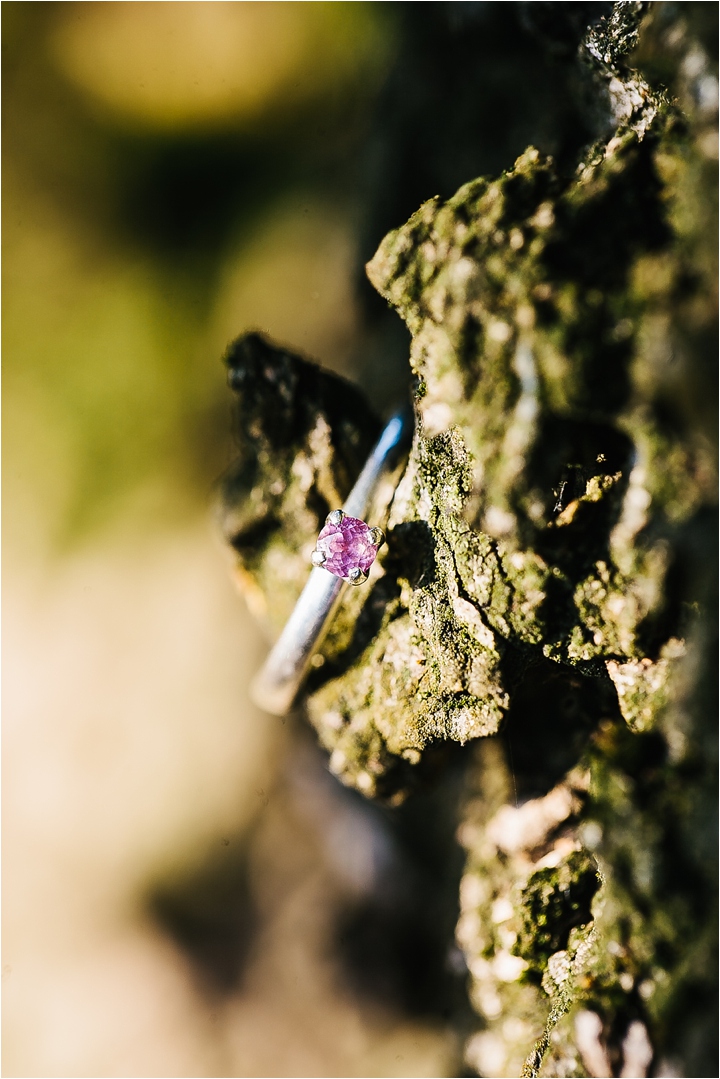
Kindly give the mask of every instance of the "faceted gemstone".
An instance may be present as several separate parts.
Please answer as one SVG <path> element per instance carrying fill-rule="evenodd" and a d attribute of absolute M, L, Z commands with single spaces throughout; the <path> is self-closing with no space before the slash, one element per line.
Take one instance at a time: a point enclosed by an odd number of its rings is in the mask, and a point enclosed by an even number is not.
<path fill-rule="evenodd" d="M 352 569 L 357 568 L 367 573 L 377 554 L 378 546 L 372 542 L 371 530 L 363 521 L 349 516 L 344 516 L 340 524 L 326 523 L 319 535 L 316 546 L 327 558 L 322 567 L 337 576 L 346 578 Z"/>

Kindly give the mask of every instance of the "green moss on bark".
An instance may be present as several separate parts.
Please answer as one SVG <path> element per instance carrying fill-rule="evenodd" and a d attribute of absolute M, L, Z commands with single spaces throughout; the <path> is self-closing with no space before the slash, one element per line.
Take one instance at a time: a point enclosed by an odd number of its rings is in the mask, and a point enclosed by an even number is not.
<path fill-rule="evenodd" d="M 716 635 L 712 604 L 715 500 L 714 413 L 707 400 L 716 349 L 716 105 L 710 93 L 714 72 L 695 5 L 619 3 L 587 33 L 582 56 L 606 133 L 569 166 L 528 148 L 501 177 L 472 180 L 447 201 L 431 200 L 384 240 L 367 269 L 372 282 L 411 329 L 417 427 L 409 461 L 390 508 L 381 575 L 363 595 L 354 594 L 308 685 L 307 710 L 339 778 L 368 795 L 401 798 L 434 742 L 479 740 L 460 839 L 467 852 L 457 937 L 468 963 L 471 1001 L 481 1019 L 466 1054 L 480 1074 L 561 1076 L 630 1073 L 703 1074 L 712 1038 L 714 855 L 705 822 L 714 816 L 715 714 L 707 656 Z M 246 461 L 226 485 L 226 526 L 249 586 L 271 600 L 276 625 L 304 580 L 303 558 L 330 500 L 346 491 L 378 424 L 365 405 L 316 374 L 304 385 L 301 434 L 280 448 L 273 414 L 288 376 L 269 378 L 271 408 L 252 392 L 244 401 Z M 307 371 L 283 352 L 282 371 Z M 252 367 L 249 384 L 268 386 L 266 375 Z"/>

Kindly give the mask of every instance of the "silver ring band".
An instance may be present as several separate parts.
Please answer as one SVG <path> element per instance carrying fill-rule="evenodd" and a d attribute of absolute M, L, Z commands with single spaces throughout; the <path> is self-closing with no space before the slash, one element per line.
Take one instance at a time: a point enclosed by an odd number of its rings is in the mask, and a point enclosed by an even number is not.
<path fill-rule="evenodd" d="M 251 697 L 261 709 L 275 715 L 284 715 L 290 710 L 307 673 L 313 656 L 320 647 L 340 603 L 347 581 L 317 566 L 311 570 L 308 581 L 281 635 L 251 686 Z M 408 410 L 396 414 L 389 420 L 342 508 L 347 517 L 364 518 L 373 512 L 382 480 L 396 469 L 402 460 L 402 452 L 408 443 L 412 425 L 412 415 Z"/>

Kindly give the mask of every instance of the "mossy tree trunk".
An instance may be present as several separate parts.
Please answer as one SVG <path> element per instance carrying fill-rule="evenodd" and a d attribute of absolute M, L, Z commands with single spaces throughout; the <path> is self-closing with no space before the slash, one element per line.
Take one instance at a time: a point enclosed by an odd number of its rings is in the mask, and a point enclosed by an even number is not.
<path fill-rule="evenodd" d="M 410 329 L 416 427 L 410 458 L 387 515 L 388 542 L 380 574 L 349 597 L 309 681 L 305 707 L 338 777 L 367 795 L 399 801 L 448 740 L 468 745 L 472 774 L 459 834 L 467 855 L 456 938 L 468 961 L 470 998 L 479 1018 L 466 1057 L 480 1075 L 712 1075 L 715 1064 L 715 843 L 716 705 L 714 700 L 716 253 L 717 74 L 705 44 L 702 5 L 563 5 L 608 10 L 587 28 L 578 59 L 596 138 L 561 164 L 530 146 L 500 177 L 473 179 L 447 201 L 431 200 L 383 241 L 367 269 L 370 280 Z M 358 390 L 252 335 L 235 344 L 228 355 L 231 384 L 239 395 L 240 460 L 224 481 L 224 524 L 249 601 L 270 627 L 280 628 L 302 586 L 315 537 L 326 513 L 342 502 L 380 425 Z"/>

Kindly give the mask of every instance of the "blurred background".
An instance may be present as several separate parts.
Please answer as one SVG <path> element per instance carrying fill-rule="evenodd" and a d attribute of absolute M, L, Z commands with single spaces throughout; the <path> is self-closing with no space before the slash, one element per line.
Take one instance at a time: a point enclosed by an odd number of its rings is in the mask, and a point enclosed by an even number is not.
<path fill-rule="evenodd" d="M 268 718 L 248 703 L 247 686 L 267 647 L 233 588 L 212 513 L 215 483 L 232 458 L 230 404 L 221 358 L 232 338 L 253 327 L 361 383 L 380 413 L 407 390 L 407 333 L 365 282 L 362 268 L 385 234 L 434 194 L 449 196 L 465 180 L 507 167 L 529 142 L 562 155 L 587 137 L 573 110 L 579 94 L 559 67 L 548 80 L 547 67 L 578 44 L 572 14 L 545 54 L 537 51 L 537 12 L 557 5 L 341 3 L 12 3 L 2 4 L 4 118 L 3 521 L 4 590 L 3 773 L 3 1071 L 16 1076 L 460 1075 L 464 968 L 452 941 L 460 857 L 453 833 L 460 778 L 451 767 L 439 787 L 395 811 L 369 805 L 338 785 L 301 722 Z"/>

